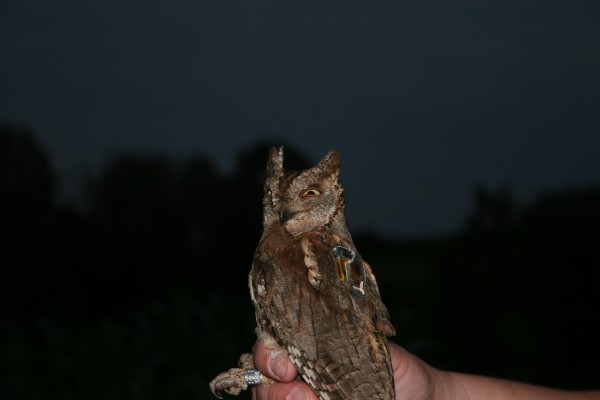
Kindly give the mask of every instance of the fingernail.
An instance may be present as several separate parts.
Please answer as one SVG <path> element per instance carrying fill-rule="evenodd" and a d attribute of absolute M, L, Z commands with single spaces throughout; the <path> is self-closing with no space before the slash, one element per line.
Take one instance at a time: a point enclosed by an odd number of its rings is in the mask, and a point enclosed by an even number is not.
<path fill-rule="evenodd" d="M 303 387 L 297 387 L 299 388 L 295 388 L 287 397 L 287 400 L 306 400 L 310 399 L 309 394 L 305 388 Z"/>
<path fill-rule="evenodd" d="M 273 353 L 269 359 L 269 365 L 270 371 L 276 379 L 282 379 L 286 375 L 289 362 L 287 358 L 287 354 L 283 351 L 279 351 Z"/>

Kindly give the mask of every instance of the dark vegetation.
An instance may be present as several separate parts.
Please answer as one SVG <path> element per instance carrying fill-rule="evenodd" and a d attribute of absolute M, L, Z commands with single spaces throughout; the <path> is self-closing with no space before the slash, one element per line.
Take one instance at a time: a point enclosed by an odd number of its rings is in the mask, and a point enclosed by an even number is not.
<path fill-rule="evenodd" d="M 261 194 L 268 144 L 262 142 L 240 153 L 235 171 L 224 176 L 204 157 L 191 157 L 182 161 L 159 155 L 122 155 L 109 160 L 100 172 L 86 179 L 87 207 L 80 209 L 54 200 L 58 182 L 48 158 L 29 131 L 0 124 L 0 399 L 209 399 L 208 381 L 217 373 L 234 365 L 240 352 L 249 351 L 254 340 L 254 317 L 245 280 L 261 230 Z M 436 366 L 572 389 L 598 387 L 600 354 L 598 318 L 600 272 L 600 188 L 591 186 L 544 192 L 525 206 L 516 206 L 509 190 L 491 191 L 483 187 L 475 189 L 473 208 L 462 231 L 448 237 L 426 240 L 396 240 L 369 234 L 356 234 L 357 247 L 374 268 L 398 333 L 396 341 Z M 304 158 L 288 147 L 286 155 L 291 167 L 306 166 Z"/>

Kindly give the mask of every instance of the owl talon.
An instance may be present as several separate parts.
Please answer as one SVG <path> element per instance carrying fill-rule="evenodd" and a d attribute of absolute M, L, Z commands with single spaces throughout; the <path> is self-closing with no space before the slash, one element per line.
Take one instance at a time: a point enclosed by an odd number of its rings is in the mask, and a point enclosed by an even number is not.
<path fill-rule="evenodd" d="M 254 386 L 262 384 L 272 384 L 274 381 L 263 376 L 261 372 L 253 368 L 233 368 L 228 371 L 220 374 L 211 381 L 209 385 L 212 393 L 218 398 L 224 398 L 220 395 L 224 392 L 230 395 L 238 395 L 242 390 L 246 390 L 250 386 Z M 249 360 L 246 353 L 240 359 L 240 364 L 248 365 L 247 363 L 252 361 L 251 354 Z"/>
<path fill-rule="evenodd" d="M 209 384 L 212 394 L 221 399 L 222 399 L 222 393 L 224 392 L 230 395 L 238 395 L 243 390 L 247 389 L 248 385 L 245 379 L 245 371 L 239 368 L 233 368 L 220 374 L 212 380 Z"/>

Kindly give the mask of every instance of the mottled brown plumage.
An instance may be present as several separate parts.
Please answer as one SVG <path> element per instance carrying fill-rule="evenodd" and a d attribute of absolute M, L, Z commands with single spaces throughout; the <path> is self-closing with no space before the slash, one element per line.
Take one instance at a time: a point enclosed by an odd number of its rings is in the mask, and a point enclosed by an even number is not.
<path fill-rule="evenodd" d="M 257 248 L 249 278 L 252 301 L 255 305 L 258 335 L 267 340 L 272 340 L 285 349 L 305 381 L 314 389 L 322 400 L 347 399 L 394 399 L 394 388 L 391 364 L 386 336 L 395 335 L 387 311 L 380 298 L 375 278 L 368 264 L 361 259 L 352 241 L 344 215 L 343 189 L 338 180 L 340 169 L 339 152 L 331 151 L 316 167 L 303 171 L 286 171 L 283 167 L 283 149 L 272 148 L 270 155 L 264 193 L 264 232 Z M 235 370 L 230 370 L 211 383 L 212 392 L 223 390 L 232 393 L 238 391 L 238 387 L 232 389 L 231 376 Z"/>

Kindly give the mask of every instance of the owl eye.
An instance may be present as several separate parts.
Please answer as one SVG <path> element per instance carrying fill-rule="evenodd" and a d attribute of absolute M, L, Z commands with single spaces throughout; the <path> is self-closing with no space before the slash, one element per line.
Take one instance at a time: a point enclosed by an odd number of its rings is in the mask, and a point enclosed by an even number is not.
<path fill-rule="evenodd" d="M 312 189 L 305 190 L 305 191 L 301 193 L 301 197 L 313 197 L 318 196 L 322 193 L 317 189 L 311 188 Z"/>

